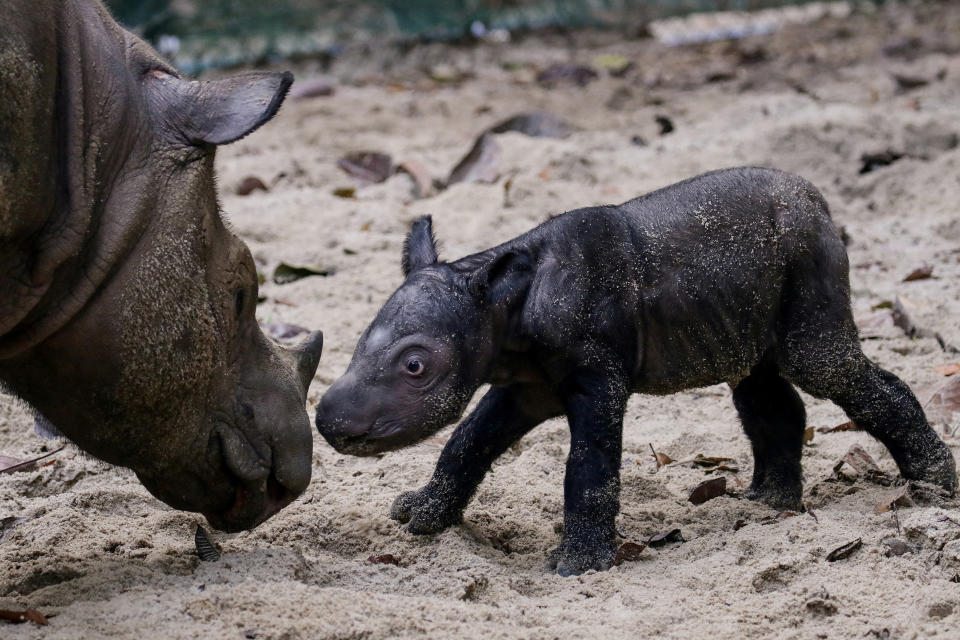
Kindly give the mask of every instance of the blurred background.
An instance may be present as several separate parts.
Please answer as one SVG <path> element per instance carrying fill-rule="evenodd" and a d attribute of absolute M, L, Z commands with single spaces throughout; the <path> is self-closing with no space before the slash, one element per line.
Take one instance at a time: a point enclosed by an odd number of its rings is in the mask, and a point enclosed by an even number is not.
<path fill-rule="evenodd" d="M 128 27 L 142 35 L 186 72 L 195 73 L 213 68 L 268 63 L 305 56 L 337 56 L 344 47 L 357 44 L 434 40 L 509 39 L 511 33 L 547 28 L 569 29 L 587 27 L 616 29 L 631 37 L 647 35 L 650 22 L 694 12 L 740 12 L 794 5 L 817 4 L 795 0 L 362 0 L 150 0 L 106 0 L 117 18 Z M 699 39 L 717 39 L 773 30 L 763 24 L 746 26 L 720 26 L 711 33 L 699 35 Z"/>

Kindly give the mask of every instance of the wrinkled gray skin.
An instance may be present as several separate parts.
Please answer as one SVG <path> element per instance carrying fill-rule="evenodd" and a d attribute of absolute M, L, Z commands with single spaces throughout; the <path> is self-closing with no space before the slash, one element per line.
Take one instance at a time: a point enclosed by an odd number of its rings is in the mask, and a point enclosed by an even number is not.
<path fill-rule="evenodd" d="M 568 418 L 572 440 L 566 469 L 564 529 L 560 546 L 551 554 L 550 566 L 563 576 L 611 566 L 615 554 L 623 416 L 631 392 L 662 394 L 726 381 L 754 452 L 754 476 L 748 495 L 779 509 L 800 509 L 802 493 L 800 461 L 805 420 L 804 406 L 793 385 L 839 404 L 860 427 L 887 445 L 905 478 L 934 482 L 952 493 L 958 483 L 953 455 L 927 423 L 919 403 L 904 383 L 868 360 L 861 351 L 851 311 L 846 251 L 819 192 L 800 177 L 767 169 L 745 168 L 707 173 L 617 206 L 596 207 L 567 212 L 498 247 L 447 264 L 438 260 L 428 217 L 415 222 L 404 251 L 405 282 L 390 298 L 361 338 L 347 373 L 332 385 L 318 407 L 316 421 L 320 433 L 341 452 L 365 456 L 413 444 L 457 419 L 480 384 L 493 386 L 450 438 L 426 487 L 399 496 L 390 514 L 416 534 L 434 533 L 456 523 L 493 460 L 537 424 L 561 414 Z"/>
<path fill-rule="evenodd" d="M 248 248 L 223 225 L 216 196 L 213 170 L 215 146 L 239 139 L 273 117 L 293 80 L 289 73 L 257 73 L 198 83 L 183 79 L 143 42 L 119 27 L 96 0 L 5 0 L 0 6 L 0 241 L 0 381 L 82 449 L 106 461 L 131 468 L 154 495 L 175 508 L 203 512 L 214 527 L 230 531 L 252 528 L 302 493 L 311 476 L 311 430 L 305 410 L 305 393 L 319 360 L 323 336 L 314 333 L 298 350 L 282 351 L 263 336 L 255 320 L 258 279 Z"/>

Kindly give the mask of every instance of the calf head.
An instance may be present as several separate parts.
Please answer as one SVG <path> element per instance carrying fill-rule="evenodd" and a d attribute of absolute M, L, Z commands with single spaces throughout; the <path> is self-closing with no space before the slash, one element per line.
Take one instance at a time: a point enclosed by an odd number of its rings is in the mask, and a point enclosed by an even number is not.
<path fill-rule="evenodd" d="M 118 122 L 97 123 L 88 112 L 86 129 L 116 130 L 113 139 L 93 150 L 88 136 L 77 144 L 89 155 L 110 153 L 92 167 L 73 157 L 74 147 L 64 150 L 66 167 L 105 172 L 94 180 L 98 190 L 90 195 L 98 224 L 90 229 L 87 247 L 68 265 L 83 276 L 67 294 L 37 314 L 37 325 L 64 312 L 69 318 L 50 335 L 11 359 L 0 361 L 2 378 L 79 447 L 104 460 L 131 468 L 152 494 L 174 507 L 204 513 L 213 526 L 229 531 L 253 528 L 303 492 L 311 476 L 311 431 L 304 398 L 320 357 L 322 337 L 317 331 L 299 349 L 283 350 L 266 339 L 256 322 L 257 272 L 248 248 L 225 227 L 216 198 L 213 163 L 215 146 L 237 140 L 273 117 L 293 80 L 289 73 L 260 73 L 202 82 L 184 80 L 142 43 L 124 33 L 122 55 L 97 52 L 100 68 L 109 68 L 105 95 L 91 96 L 90 85 L 82 107 L 95 106 L 117 115 Z M 87 296 L 85 280 L 99 283 Z M 86 295 L 75 312 L 70 305 Z M 61 266 L 57 278 L 71 275 Z"/>
<path fill-rule="evenodd" d="M 503 329 L 509 313 L 529 284 L 529 270 L 525 258 L 511 250 L 469 261 L 469 265 L 440 263 L 431 229 L 430 216 L 415 221 L 405 243 L 402 263 L 406 281 L 390 297 L 360 339 L 347 372 L 330 387 L 317 409 L 316 424 L 319 431 L 338 451 L 355 455 L 370 455 L 407 446 L 431 435 L 460 417 L 476 389 L 486 380 L 502 339 Z"/>

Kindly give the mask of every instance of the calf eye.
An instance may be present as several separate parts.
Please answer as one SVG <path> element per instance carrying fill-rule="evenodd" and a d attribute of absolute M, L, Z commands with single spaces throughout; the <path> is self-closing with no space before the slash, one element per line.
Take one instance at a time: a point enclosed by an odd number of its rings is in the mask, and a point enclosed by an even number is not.
<path fill-rule="evenodd" d="M 417 376 L 421 375 L 424 369 L 423 363 L 421 362 L 419 358 L 413 357 L 408 359 L 406 363 L 406 368 L 407 372 L 411 375 Z"/>

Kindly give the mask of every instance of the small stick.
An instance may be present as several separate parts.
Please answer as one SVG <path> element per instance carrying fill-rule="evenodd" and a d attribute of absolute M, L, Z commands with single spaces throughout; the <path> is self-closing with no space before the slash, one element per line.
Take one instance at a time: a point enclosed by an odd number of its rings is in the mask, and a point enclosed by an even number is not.
<path fill-rule="evenodd" d="M 901 528 L 898 515 L 898 508 L 895 500 L 891 505 L 891 509 L 897 529 L 897 534 L 899 538 L 901 535 Z"/>
<path fill-rule="evenodd" d="M 57 449 L 36 458 L 18 463 L 2 469 L 0 469 L 0 474 L 7 473 L 11 473 L 28 466 L 53 455 L 63 450 L 66 445 L 63 445 Z"/>

